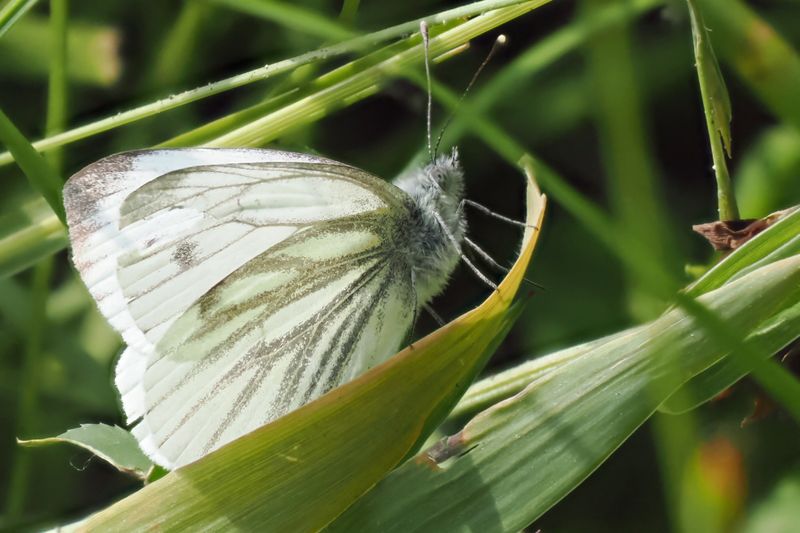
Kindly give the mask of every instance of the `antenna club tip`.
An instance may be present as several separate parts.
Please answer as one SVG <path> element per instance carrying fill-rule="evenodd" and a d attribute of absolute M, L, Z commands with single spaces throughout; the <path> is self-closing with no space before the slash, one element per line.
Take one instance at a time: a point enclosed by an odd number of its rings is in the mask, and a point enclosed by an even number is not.
<path fill-rule="evenodd" d="M 496 39 L 496 43 L 499 45 L 503 45 L 507 44 L 508 40 L 507 36 L 504 34 L 500 34 Z"/>

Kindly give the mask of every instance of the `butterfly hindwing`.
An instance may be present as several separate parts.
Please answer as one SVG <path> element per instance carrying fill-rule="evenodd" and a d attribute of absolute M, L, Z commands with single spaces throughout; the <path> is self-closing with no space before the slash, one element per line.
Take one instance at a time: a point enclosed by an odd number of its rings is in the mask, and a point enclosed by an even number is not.
<path fill-rule="evenodd" d="M 367 219 L 360 230 L 332 228 L 313 236 L 299 234 L 255 259 L 203 296 L 169 328 L 157 347 L 158 360 L 151 361 L 143 380 L 147 399 L 144 417 L 133 431 L 151 454 L 161 454 L 172 463 L 182 464 L 200 456 L 226 442 L 284 414 L 317 397 L 394 353 L 413 323 L 416 303 L 407 265 L 392 260 L 375 231 L 379 227 Z M 310 259 L 303 239 L 307 237 L 336 256 Z"/>

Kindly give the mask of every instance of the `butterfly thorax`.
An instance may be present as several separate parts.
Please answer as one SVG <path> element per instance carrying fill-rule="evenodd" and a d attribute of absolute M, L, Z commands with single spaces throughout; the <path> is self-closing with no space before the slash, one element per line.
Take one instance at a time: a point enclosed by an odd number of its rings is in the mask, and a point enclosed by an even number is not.
<path fill-rule="evenodd" d="M 443 290 L 460 257 L 460 248 L 466 229 L 466 220 L 460 206 L 464 193 L 464 178 L 455 148 L 450 155 L 442 156 L 419 170 L 400 176 L 394 183 L 409 195 L 412 201 L 412 212 L 411 225 L 406 234 L 410 242 L 410 261 L 419 305 L 423 305 Z"/>

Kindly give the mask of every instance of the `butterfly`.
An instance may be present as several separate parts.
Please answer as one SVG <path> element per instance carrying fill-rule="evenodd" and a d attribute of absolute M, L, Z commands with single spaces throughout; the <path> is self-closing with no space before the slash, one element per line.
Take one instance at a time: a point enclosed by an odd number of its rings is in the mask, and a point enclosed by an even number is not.
<path fill-rule="evenodd" d="M 274 150 L 193 148 L 133 151 L 110 156 L 86 167 L 69 179 L 63 190 L 74 264 L 103 315 L 128 344 L 115 367 L 115 381 L 126 418 L 143 450 L 156 463 L 171 469 L 188 463 L 318 397 L 393 355 L 408 337 L 421 307 L 442 290 L 461 257 L 466 228 L 463 210 L 464 178 L 456 151 L 434 158 L 429 164 L 390 183 L 358 168 L 318 156 Z"/>

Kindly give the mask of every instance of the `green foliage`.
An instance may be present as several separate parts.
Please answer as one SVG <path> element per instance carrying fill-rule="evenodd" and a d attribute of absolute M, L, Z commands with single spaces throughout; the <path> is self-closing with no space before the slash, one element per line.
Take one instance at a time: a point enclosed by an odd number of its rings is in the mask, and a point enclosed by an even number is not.
<path fill-rule="evenodd" d="M 109 426 L 102 424 L 83 424 L 79 427 L 69 430 L 55 437 L 18 441 L 22 446 L 36 447 L 59 443 L 69 443 L 84 448 L 112 465 L 123 473 L 130 473 L 144 480 L 154 465 L 141 451 L 135 438 L 126 430 L 117 426 Z"/>
<path fill-rule="evenodd" d="M 520 393 L 480 413 L 459 432 L 432 449 L 399 467 L 334 523 L 333 531 L 399 531 L 418 530 L 509 531 L 522 529 L 558 501 L 620 445 L 683 380 L 722 356 L 723 352 L 691 315 L 676 309 L 653 322 L 621 336 L 594 343 L 591 350 L 565 357 L 559 353 L 536 360 L 540 365 L 535 378 Z M 746 331 L 757 328 L 764 318 L 781 312 L 800 298 L 800 256 L 775 264 L 708 295 L 700 300 L 720 316 Z M 796 316 L 791 327 L 776 343 L 781 346 L 791 341 L 800 323 Z M 560 361 L 554 369 L 552 360 Z"/>
<path fill-rule="evenodd" d="M 799 211 L 794 211 L 722 260 L 690 232 L 691 225 L 724 214 L 757 218 L 800 203 L 797 175 L 800 117 L 800 9 L 790 3 L 747 4 L 742 0 L 485 0 L 447 9 L 440 3 L 344 1 L 340 11 L 322 1 L 206 0 L 126 3 L 8 0 L 0 6 L 0 222 L 0 472 L 0 529 L 41 528 L 71 522 L 101 509 L 90 524 L 129 529 L 130 525 L 257 528 L 267 520 L 283 529 L 326 525 L 339 530 L 432 529 L 519 530 L 531 523 L 546 530 L 710 530 L 779 531 L 796 523 L 800 385 L 789 371 L 793 360 L 770 357 L 800 336 Z M 551 203 L 529 278 L 543 286 L 526 307 L 511 304 L 511 291 L 488 302 L 368 375 L 183 469 L 158 479 L 123 426 L 109 376 L 121 342 L 99 313 L 69 264 L 59 189 L 65 178 L 87 164 L 116 151 L 164 145 L 264 146 L 268 144 L 324 154 L 387 177 L 398 174 L 424 145 L 424 88 L 419 22 L 423 17 L 431 27 L 436 124 L 454 113 L 443 143 L 460 145 L 471 198 L 507 215 L 520 217 L 524 194 L 515 165 L 525 153 Z M 470 234 L 505 265 L 519 245 L 516 232 L 470 211 Z M 459 273 L 433 308 L 445 316 L 459 315 L 487 295 L 468 273 Z M 462 102 L 459 95 L 499 30 L 509 33 L 509 42 Z M 740 429 L 755 396 L 763 406 L 767 395 L 774 410 L 766 419 Z M 485 376 L 451 408 L 495 350 Z M 695 280 L 683 274 L 688 263 L 704 274 Z M 418 336 L 434 326 L 422 316 Z"/>

